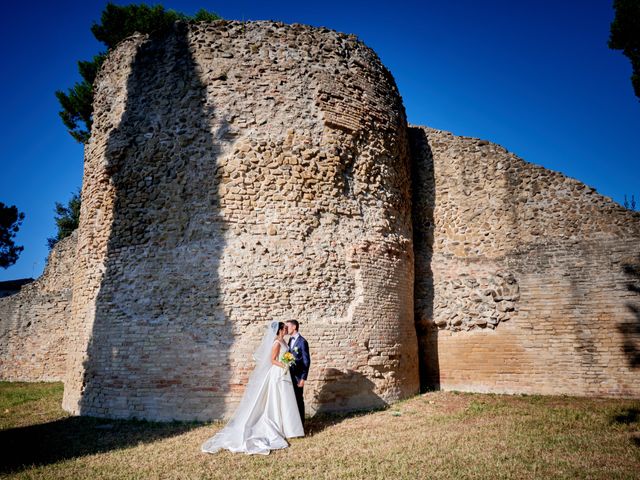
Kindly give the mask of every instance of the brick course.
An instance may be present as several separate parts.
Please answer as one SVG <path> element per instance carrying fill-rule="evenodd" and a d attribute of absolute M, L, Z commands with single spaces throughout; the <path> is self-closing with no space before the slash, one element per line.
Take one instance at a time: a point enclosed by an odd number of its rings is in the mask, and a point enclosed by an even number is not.
<path fill-rule="evenodd" d="M 19 292 L 7 297 L 0 298 L 0 376 L 1 380 L 20 381 L 59 381 L 63 379 L 66 369 L 67 338 L 66 332 L 70 311 L 72 270 L 77 236 L 75 233 L 57 243 L 50 253 L 44 273 L 34 282 L 22 286 Z"/>
<path fill-rule="evenodd" d="M 640 214 L 627 210 L 578 181 L 523 161 L 496 144 L 423 127 L 411 128 L 414 163 L 414 216 L 416 268 L 415 312 L 421 355 L 422 382 L 425 387 L 482 392 L 631 396 L 640 396 L 640 376 L 634 361 L 640 347 L 639 318 L 633 310 L 640 300 L 628 285 L 639 281 L 625 273 L 625 266 L 637 264 L 640 259 Z"/>

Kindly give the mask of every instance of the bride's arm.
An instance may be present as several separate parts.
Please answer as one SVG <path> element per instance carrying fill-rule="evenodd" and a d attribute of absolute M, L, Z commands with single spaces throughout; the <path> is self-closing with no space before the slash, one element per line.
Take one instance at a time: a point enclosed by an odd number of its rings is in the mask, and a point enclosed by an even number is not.
<path fill-rule="evenodd" d="M 274 365 L 284 368 L 284 364 L 278 360 L 279 350 L 280 350 L 280 346 L 278 342 L 274 342 L 271 353 L 271 363 Z"/>

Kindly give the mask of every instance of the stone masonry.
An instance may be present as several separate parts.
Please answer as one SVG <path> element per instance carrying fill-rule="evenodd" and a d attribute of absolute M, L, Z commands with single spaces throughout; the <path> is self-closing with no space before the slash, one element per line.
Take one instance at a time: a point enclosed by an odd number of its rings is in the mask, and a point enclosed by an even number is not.
<path fill-rule="evenodd" d="M 77 236 L 76 232 L 58 243 L 50 252 L 45 270 L 38 280 L 23 286 L 18 293 L 0 299 L 0 376 L 1 380 L 22 381 L 59 381 L 64 379 L 66 368 L 67 337 L 66 332 L 70 311 L 72 273 Z"/>
<path fill-rule="evenodd" d="M 492 392 L 560 393 L 640 397 L 640 216 L 623 208 L 577 181 L 525 162 L 495 144 L 422 127 L 409 127 L 395 81 L 374 53 L 354 37 L 326 29 L 280 23 L 219 21 L 211 23 L 177 23 L 169 35 L 131 36 L 110 53 L 96 80 L 92 136 L 86 147 L 80 225 L 77 234 L 54 249 L 43 277 L 0 301 L 0 378 L 15 380 L 65 379 L 63 408 L 76 414 L 159 420 L 213 419 L 228 416 L 239 402 L 252 367 L 251 356 L 269 321 L 297 319 L 311 347 L 312 365 L 305 393 L 309 412 L 379 407 L 429 388 Z"/>
<path fill-rule="evenodd" d="M 640 396 L 640 375 L 634 363 L 634 349 L 640 347 L 640 318 L 633 312 L 639 296 L 628 288 L 630 279 L 624 267 L 637 263 L 640 255 L 640 214 L 628 211 L 576 180 L 525 162 L 501 147 L 483 140 L 455 136 L 449 133 L 417 126 L 411 130 L 414 159 L 414 216 L 416 268 L 415 312 L 421 355 L 422 385 L 444 389 L 486 392 L 629 396 Z"/>
<path fill-rule="evenodd" d="M 306 394 L 311 410 L 337 410 L 376 406 L 416 393 L 419 388 L 417 344 L 413 318 L 413 258 L 408 147 L 404 109 L 394 81 L 374 53 L 353 37 L 326 30 L 267 22 L 247 23 L 222 21 L 211 24 L 179 24 L 165 39 L 136 36 L 122 43 L 109 57 L 96 81 L 93 134 L 87 146 L 70 331 L 71 339 L 63 407 L 77 414 L 165 419 L 209 419 L 228 415 L 239 401 L 253 364 L 248 360 L 269 321 L 298 319 L 310 344 L 313 364 Z"/>

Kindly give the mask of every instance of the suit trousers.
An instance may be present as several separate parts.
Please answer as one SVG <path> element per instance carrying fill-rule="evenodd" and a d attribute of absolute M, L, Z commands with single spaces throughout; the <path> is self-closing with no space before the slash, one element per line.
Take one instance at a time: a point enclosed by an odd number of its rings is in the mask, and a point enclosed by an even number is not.
<path fill-rule="evenodd" d="M 305 416 L 305 410 L 303 393 L 304 387 L 299 387 L 297 381 L 293 378 L 293 385 L 295 397 L 296 399 L 301 420 L 304 426 Z"/>

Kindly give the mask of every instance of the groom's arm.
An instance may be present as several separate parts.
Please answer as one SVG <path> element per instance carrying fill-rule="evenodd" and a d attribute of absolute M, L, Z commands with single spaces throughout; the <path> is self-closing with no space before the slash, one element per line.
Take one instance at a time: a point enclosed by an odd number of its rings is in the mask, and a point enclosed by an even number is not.
<path fill-rule="evenodd" d="M 306 381 L 310 365 L 310 358 L 308 342 L 304 340 L 301 351 L 302 357 L 302 366 L 303 366 L 301 374 L 301 378 Z"/>

